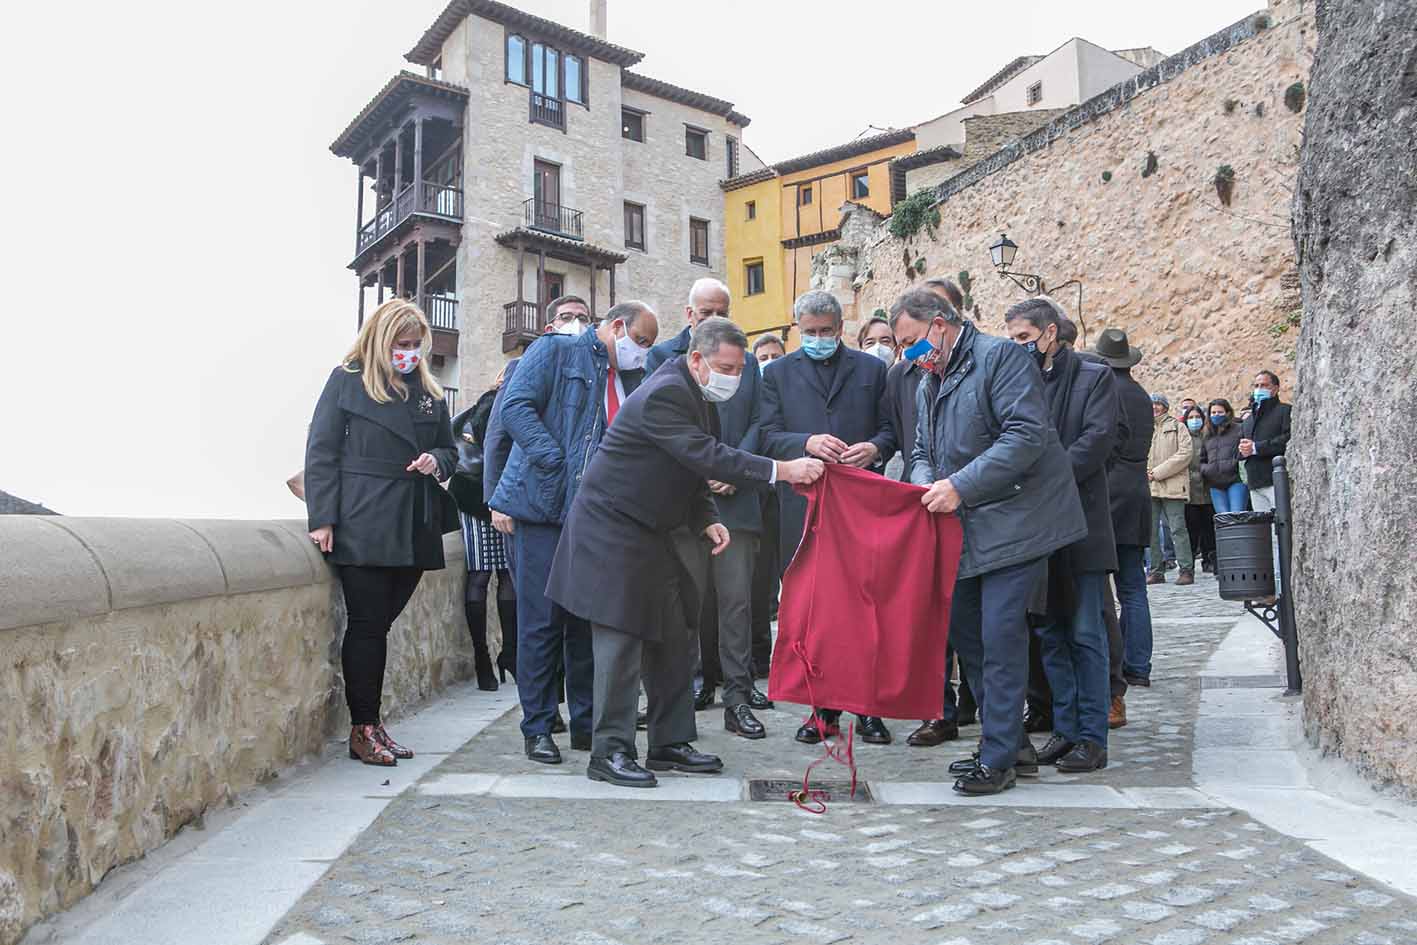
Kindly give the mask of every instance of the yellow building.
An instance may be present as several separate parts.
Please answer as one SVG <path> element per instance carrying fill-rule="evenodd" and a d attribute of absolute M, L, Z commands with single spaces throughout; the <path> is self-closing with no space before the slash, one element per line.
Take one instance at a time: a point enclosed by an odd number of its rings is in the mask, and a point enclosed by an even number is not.
<path fill-rule="evenodd" d="M 890 160 L 914 152 L 914 133 L 907 129 L 882 133 L 795 158 L 725 181 L 725 224 L 727 280 L 733 296 L 732 317 L 751 335 L 790 327 L 792 300 L 810 287 L 811 259 L 840 237 L 840 208 L 849 200 L 887 216 L 892 210 Z"/>

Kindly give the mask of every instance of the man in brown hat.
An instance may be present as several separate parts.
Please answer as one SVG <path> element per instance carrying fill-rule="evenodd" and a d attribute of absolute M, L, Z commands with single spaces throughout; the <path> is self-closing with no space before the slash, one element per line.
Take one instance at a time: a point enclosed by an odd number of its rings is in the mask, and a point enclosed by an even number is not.
<path fill-rule="evenodd" d="M 1119 569 L 1114 577 L 1120 609 L 1121 654 L 1113 652 L 1112 697 L 1109 725 L 1116 728 L 1126 724 L 1124 696 L 1128 684 L 1149 686 L 1153 631 L 1144 568 L 1144 550 L 1150 544 L 1152 531 L 1150 491 L 1146 474 L 1153 429 L 1151 401 L 1148 394 L 1129 372 L 1142 359 L 1142 351 L 1130 345 L 1125 331 L 1109 327 L 1100 334 L 1092 353 L 1110 365 L 1114 372 L 1119 410 L 1119 434 L 1108 469 L 1108 485 Z"/>

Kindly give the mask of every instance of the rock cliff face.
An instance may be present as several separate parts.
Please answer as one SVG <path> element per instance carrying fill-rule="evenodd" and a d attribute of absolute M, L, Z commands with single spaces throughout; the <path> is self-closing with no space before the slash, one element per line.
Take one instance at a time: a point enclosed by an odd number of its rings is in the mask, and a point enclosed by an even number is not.
<path fill-rule="evenodd" d="M 1371 777 L 1417 791 L 1417 567 L 1415 501 L 1417 487 L 1417 388 L 1413 382 L 1417 342 L 1417 3 L 1377 0 L 1327 0 L 1318 4 L 1319 42 L 1311 79 L 1302 166 L 1293 206 L 1293 226 L 1302 277 L 1304 317 L 1298 351 L 1299 390 L 1289 457 L 1295 474 L 1296 600 L 1304 686 L 1305 723 L 1311 741 L 1355 763 Z"/>

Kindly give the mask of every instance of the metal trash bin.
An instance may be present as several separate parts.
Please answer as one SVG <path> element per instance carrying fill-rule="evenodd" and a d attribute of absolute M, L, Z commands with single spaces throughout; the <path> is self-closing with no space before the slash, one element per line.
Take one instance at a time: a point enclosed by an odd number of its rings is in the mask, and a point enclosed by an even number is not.
<path fill-rule="evenodd" d="M 1275 565 L 1272 549 L 1272 527 L 1275 513 L 1269 511 L 1221 512 L 1214 516 L 1216 546 L 1216 574 L 1220 597 L 1225 600 L 1242 601 L 1257 600 L 1274 596 L 1276 592 Z"/>

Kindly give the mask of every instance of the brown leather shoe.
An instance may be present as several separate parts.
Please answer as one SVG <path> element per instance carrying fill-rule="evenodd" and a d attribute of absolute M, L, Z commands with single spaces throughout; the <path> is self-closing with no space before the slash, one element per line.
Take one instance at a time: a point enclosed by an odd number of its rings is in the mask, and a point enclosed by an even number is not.
<path fill-rule="evenodd" d="M 956 740 L 959 736 L 958 727 L 956 723 L 943 720 L 926 720 L 918 728 L 907 737 L 907 744 L 914 747 L 934 747 L 947 741 Z"/>
<path fill-rule="evenodd" d="M 1147 575 L 1146 583 L 1150 585 L 1166 584 L 1164 573 L 1158 572 L 1152 572 Z"/>
<path fill-rule="evenodd" d="M 1175 583 L 1178 586 L 1186 586 L 1194 584 L 1194 571 L 1182 569 Z"/>
<path fill-rule="evenodd" d="M 1109 729 L 1116 729 L 1125 726 L 1127 722 L 1126 709 L 1123 697 L 1117 696 L 1112 699 L 1108 719 L 1108 723 Z"/>
<path fill-rule="evenodd" d="M 379 766 L 394 766 L 398 763 L 391 751 L 379 743 L 376 731 L 377 725 L 352 725 L 349 742 L 349 754 L 351 759 L 360 760 L 365 764 Z"/>
<path fill-rule="evenodd" d="M 396 742 L 387 732 L 381 722 L 375 727 L 375 737 L 379 744 L 386 749 L 397 759 L 410 759 L 414 757 L 414 752 Z"/>

